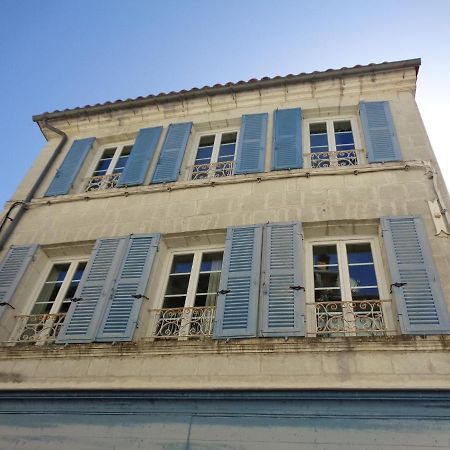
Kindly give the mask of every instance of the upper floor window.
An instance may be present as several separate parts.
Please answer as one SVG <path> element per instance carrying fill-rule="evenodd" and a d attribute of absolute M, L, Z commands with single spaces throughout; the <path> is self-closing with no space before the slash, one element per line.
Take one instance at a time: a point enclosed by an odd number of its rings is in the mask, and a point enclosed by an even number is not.
<path fill-rule="evenodd" d="M 201 136 L 197 147 L 195 159 L 190 178 L 194 180 L 209 178 L 229 176 L 233 174 L 238 133 L 236 131 L 219 132 L 214 134 Z"/>
<path fill-rule="evenodd" d="M 331 120 L 313 121 L 307 123 L 308 129 L 308 135 L 309 163 L 311 168 L 337 167 L 340 166 L 353 166 L 359 164 L 360 155 L 357 149 L 357 145 L 355 141 L 355 127 L 354 120 L 350 119 L 341 120 L 343 119 Z"/>
<path fill-rule="evenodd" d="M 21 330 L 19 341 L 45 341 L 56 337 L 63 323 L 66 314 L 77 289 L 86 266 L 86 261 L 73 261 L 71 262 L 63 262 L 54 264 L 51 269 L 29 314 L 17 317 L 22 320 L 20 324 Z"/>
<path fill-rule="evenodd" d="M 167 282 L 161 310 L 156 310 L 156 322 L 154 336 L 169 338 L 200 336 L 207 336 L 212 334 L 213 322 L 222 266 L 223 252 L 219 251 L 199 251 L 173 255 L 169 274 L 167 276 Z"/>
<path fill-rule="evenodd" d="M 85 190 L 89 191 L 114 188 L 117 184 L 119 178 L 125 167 L 132 149 L 132 144 L 125 143 L 114 146 L 109 146 L 103 150 L 100 159 L 96 164 L 91 176 L 89 179 Z"/>

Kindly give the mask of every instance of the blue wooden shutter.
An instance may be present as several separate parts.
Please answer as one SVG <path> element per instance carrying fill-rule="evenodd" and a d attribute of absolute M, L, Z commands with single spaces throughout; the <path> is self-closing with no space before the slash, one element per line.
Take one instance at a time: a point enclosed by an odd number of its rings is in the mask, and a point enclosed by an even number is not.
<path fill-rule="evenodd" d="M 389 105 L 388 101 L 378 101 L 376 102 L 360 102 L 359 106 L 361 119 L 368 156 L 369 163 L 379 162 L 400 161 L 402 158 Z"/>
<path fill-rule="evenodd" d="M 138 134 L 125 167 L 119 178 L 117 185 L 118 187 L 127 186 L 138 185 L 142 184 L 154 154 L 162 130 L 162 126 L 149 128 L 141 129 Z"/>
<path fill-rule="evenodd" d="M 450 331 L 448 308 L 439 281 L 438 275 L 432 259 L 431 252 L 423 225 L 419 217 L 409 216 L 405 217 L 387 217 L 381 219 L 382 230 L 388 257 L 392 283 L 407 283 L 401 287 L 392 287 L 393 294 L 398 310 L 401 330 L 403 334 L 444 334 Z"/>
<path fill-rule="evenodd" d="M 260 308 L 262 314 L 261 331 L 263 336 L 305 336 L 305 297 L 303 289 L 292 289 L 291 287 L 299 288 L 304 286 L 304 280 L 301 256 L 302 252 L 301 227 L 299 223 L 266 224 L 265 231 L 263 258 L 263 294 Z"/>
<path fill-rule="evenodd" d="M 214 334 L 214 338 L 232 338 L 256 336 L 257 326 L 262 240 L 262 225 L 240 227 L 232 227 L 228 229 L 220 285 L 218 300 Z"/>
<path fill-rule="evenodd" d="M 46 193 L 45 196 L 54 196 L 66 194 L 69 192 L 76 177 L 82 165 L 87 154 L 91 148 L 96 138 L 92 137 L 79 140 L 75 140 L 57 172 Z"/>
<path fill-rule="evenodd" d="M 1 263 L 0 266 L 0 302 L 9 303 L 20 280 L 37 249 L 37 245 L 20 245 L 18 246 L 12 246 Z M 0 317 L 9 306 L 3 305 L 5 306 L 0 306 Z"/>
<path fill-rule="evenodd" d="M 57 338 L 57 343 L 75 343 L 90 342 L 94 340 L 105 307 L 106 301 L 110 298 L 115 276 L 117 272 L 117 262 L 123 254 L 126 239 L 122 238 L 105 238 L 97 241 L 88 264 L 75 294 L 75 298 L 82 299 L 77 302 L 72 302 L 64 322 L 64 324 Z"/>
<path fill-rule="evenodd" d="M 171 124 L 169 127 L 153 176 L 152 183 L 173 182 L 177 180 L 191 129 L 193 123 L 189 122 L 190 123 Z"/>
<path fill-rule="evenodd" d="M 127 248 L 120 267 L 118 275 L 97 336 L 97 341 L 128 341 L 132 340 L 136 326 L 142 302 L 142 298 L 134 298 L 135 295 L 139 296 L 144 294 L 147 286 L 150 273 L 159 242 L 160 238 L 159 234 L 149 234 L 145 235 L 133 235 L 129 237 Z"/>
<path fill-rule="evenodd" d="M 302 155 L 301 116 L 301 108 L 293 108 L 295 109 L 276 110 L 274 113 L 273 140 L 273 149 L 272 166 L 273 170 L 300 168 L 302 167 Z"/>
<path fill-rule="evenodd" d="M 264 164 L 266 143 L 268 113 L 260 113 L 262 114 L 243 115 L 241 121 L 241 127 L 238 142 L 236 167 L 234 173 L 239 174 L 262 172 L 264 171 Z"/>

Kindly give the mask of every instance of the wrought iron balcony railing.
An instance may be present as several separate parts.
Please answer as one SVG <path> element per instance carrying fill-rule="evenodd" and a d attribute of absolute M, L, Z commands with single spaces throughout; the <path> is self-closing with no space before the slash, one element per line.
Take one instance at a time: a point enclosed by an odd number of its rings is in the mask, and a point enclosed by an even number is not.
<path fill-rule="evenodd" d="M 18 327 L 19 333 L 17 338 L 13 340 L 13 342 L 38 343 L 42 344 L 47 343 L 54 342 L 63 324 L 66 314 L 64 313 L 59 313 L 55 314 L 22 315 L 15 316 L 19 322 Z"/>
<path fill-rule="evenodd" d="M 216 306 L 209 306 L 207 307 L 169 308 L 152 310 L 154 325 L 153 338 L 178 338 L 182 337 L 195 338 L 210 337 L 213 333 L 214 322 Z"/>
<path fill-rule="evenodd" d="M 316 322 L 316 335 L 325 335 L 329 337 L 343 335 L 374 336 L 385 335 L 387 331 L 382 308 L 382 304 L 390 302 L 386 300 L 357 300 L 353 301 L 321 301 L 314 303 Z"/>
<path fill-rule="evenodd" d="M 232 161 L 224 161 L 220 162 L 203 164 L 199 164 L 191 166 L 191 174 L 190 179 L 194 180 L 198 180 L 208 178 L 213 178 L 224 177 L 233 175 L 233 171 L 235 162 L 234 160 Z"/>
<path fill-rule="evenodd" d="M 121 174 L 119 172 L 114 174 L 99 176 L 94 176 L 88 179 L 85 191 L 93 191 L 109 189 L 115 188 Z"/>
<path fill-rule="evenodd" d="M 361 163 L 362 156 L 363 154 L 363 150 L 357 149 L 350 150 L 345 150 L 322 152 L 317 152 L 307 153 L 306 156 L 309 159 L 311 168 L 345 167 L 350 166 L 355 166 Z"/>

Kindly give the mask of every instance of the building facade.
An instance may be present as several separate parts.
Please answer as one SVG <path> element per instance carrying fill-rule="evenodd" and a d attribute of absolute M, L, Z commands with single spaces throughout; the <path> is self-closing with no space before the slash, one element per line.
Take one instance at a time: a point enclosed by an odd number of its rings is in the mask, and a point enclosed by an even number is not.
<path fill-rule="evenodd" d="M 0 233 L 0 390 L 0 448 L 259 448 L 438 448 L 449 448 L 450 351 L 450 285 L 449 198 L 415 101 L 419 59 L 218 85 L 42 114 L 34 118 L 48 142 L 4 210 Z"/>

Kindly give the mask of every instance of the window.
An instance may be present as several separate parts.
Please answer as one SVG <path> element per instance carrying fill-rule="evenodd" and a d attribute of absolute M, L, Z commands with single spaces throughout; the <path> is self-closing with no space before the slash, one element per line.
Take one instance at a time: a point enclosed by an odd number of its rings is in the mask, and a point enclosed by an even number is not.
<path fill-rule="evenodd" d="M 196 251 L 194 252 L 173 255 L 167 281 L 161 310 L 156 310 L 156 318 L 155 337 L 173 338 L 182 337 L 208 336 L 212 334 L 213 323 L 222 265 L 223 251 Z"/>
<path fill-rule="evenodd" d="M 316 334 L 328 336 L 343 335 L 373 335 L 384 334 L 385 328 L 383 313 L 383 301 L 381 300 L 376 266 L 372 241 L 347 240 L 345 241 L 328 241 L 312 244 L 310 248 L 312 289 L 309 295 L 309 304 L 313 306 L 315 319 Z"/>
<path fill-rule="evenodd" d="M 315 122 L 307 122 L 308 130 L 307 137 L 308 135 L 309 161 L 311 168 L 319 168 L 345 166 L 353 166 L 357 165 L 359 156 L 354 132 L 355 128 L 353 119 L 326 120 Z"/>
<path fill-rule="evenodd" d="M 29 315 L 18 316 L 25 323 L 18 341 L 45 341 L 56 337 L 64 321 L 64 319 L 79 284 L 86 265 L 86 261 L 75 261 L 58 263 L 53 265 L 45 282 Z"/>
<path fill-rule="evenodd" d="M 132 144 L 121 144 L 114 146 L 109 146 L 102 151 L 101 157 L 94 169 L 85 190 L 90 191 L 114 188 L 117 184 L 119 178 L 125 167 L 132 149 Z"/>
<path fill-rule="evenodd" d="M 227 131 L 214 134 L 201 136 L 197 148 L 194 164 L 192 167 L 191 178 L 193 180 L 218 177 L 231 176 L 233 172 L 237 138 L 238 133 L 235 131 L 231 132 Z"/>

